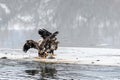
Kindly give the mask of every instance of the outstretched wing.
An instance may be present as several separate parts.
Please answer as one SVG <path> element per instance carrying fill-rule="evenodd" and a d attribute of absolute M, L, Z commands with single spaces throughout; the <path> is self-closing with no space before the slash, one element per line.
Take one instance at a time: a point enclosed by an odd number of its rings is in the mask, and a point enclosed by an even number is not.
<path fill-rule="evenodd" d="M 38 34 L 41 35 L 42 38 L 44 39 L 51 35 L 52 33 L 48 31 L 45 29 L 39 29 Z"/>
<path fill-rule="evenodd" d="M 54 33 L 50 35 L 50 39 L 54 38 L 56 36 L 58 36 L 56 35 L 60 32 L 57 31 L 55 32 Z"/>
<path fill-rule="evenodd" d="M 32 48 L 38 49 L 38 43 L 32 40 L 27 40 L 23 47 L 23 51 L 26 52 L 31 48 Z"/>
<path fill-rule="evenodd" d="M 26 53 L 30 48 L 29 44 L 28 46 L 27 43 L 25 43 L 23 47 L 23 51 Z"/>
<path fill-rule="evenodd" d="M 53 43 L 56 43 L 54 42 L 58 39 L 56 37 L 59 32 L 57 31 L 55 32 L 49 36 L 45 39 L 44 39 L 43 43 L 44 41 L 44 46 L 46 50 L 51 50 L 51 46 L 53 46 L 52 42 Z M 54 44 L 54 47 L 56 45 L 57 46 L 59 44 Z M 57 49 L 57 48 L 56 47 L 56 49 Z M 54 48 L 54 50 L 55 50 L 55 49 Z"/>

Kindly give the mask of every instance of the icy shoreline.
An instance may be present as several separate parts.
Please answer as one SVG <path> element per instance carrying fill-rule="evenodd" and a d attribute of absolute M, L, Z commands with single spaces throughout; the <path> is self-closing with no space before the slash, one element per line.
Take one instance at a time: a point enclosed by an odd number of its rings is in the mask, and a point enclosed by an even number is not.
<path fill-rule="evenodd" d="M 37 57 L 37 51 L 33 49 L 34 50 L 30 50 L 28 53 L 24 53 L 21 49 L 0 49 L 0 58 L 5 57 L 7 57 L 9 59 L 27 60 L 29 61 L 29 60 L 44 62 L 59 63 L 66 63 L 81 64 L 96 65 L 103 65 L 116 66 L 120 66 L 120 49 L 115 49 L 99 48 L 84 48 L 68 47 L 61 47 L 55 52 L 56 56 L 57 54 L 56 59 L 37 59 L 33 57 Z"/>

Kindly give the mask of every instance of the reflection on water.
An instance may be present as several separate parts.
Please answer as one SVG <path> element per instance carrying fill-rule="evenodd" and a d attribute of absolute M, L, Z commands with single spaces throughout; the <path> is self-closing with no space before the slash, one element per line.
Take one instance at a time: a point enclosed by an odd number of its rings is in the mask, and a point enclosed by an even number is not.
<path fill-rule="evenodd" d="M 28 75 L 32 75 L 33 76 L 37 74 L 40 75 L 40 79 L 49 78 L 55 79 L 54 78 L 56 77 L 57 71 L 54 66 L 54 68 L 53 69 L 52 64 L 42 64 L 42 66 L 38 66 L 41 68 L 38 70 L 25 70 L 25 71 Z M 44 66 L 43 67 L 43 65 L 44 65 Z M 49 66 L 48 67 L 48 65 L 49 65 Z"/>
<path fill-rule="evenodd" d="M 30 75 L 34 76 L 34 75 L 39 73 L 39 70 L 25 70 L 26 74 L 27 72 L 29 76 Z"/>
<path fill-rule="evenodd" d="M 55 68 L 45 67 L 41 69 L 41 74 L 42 78 L 47 77 L 55 78 L 55 75 L 57 72 Z"/>
<path fill-rule="evenodd" d="M 99 66 L 85 65 L 69 64 L 52 64 L 44 63 L 29 61 L 10 60 L 6 59 L 0 59 L 0 80 L 119 80 L 120 78 L 120 67 L 103 66 Z"/>

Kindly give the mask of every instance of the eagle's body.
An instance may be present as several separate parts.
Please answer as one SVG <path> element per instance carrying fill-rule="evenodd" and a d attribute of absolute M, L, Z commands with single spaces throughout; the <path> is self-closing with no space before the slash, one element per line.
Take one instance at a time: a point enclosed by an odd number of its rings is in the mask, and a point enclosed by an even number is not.
<path fill-rule="evenodd" d="M 51 33 L 44 29 L 40 29 L 38 32 L 41 36 L 41 37 L 44 39 L 37 42 L 32 40 L 27 40 L 23 47 L 23 51 L 26 52 L 31 48 L 34 48 L 38 50 L 38 55 L 39 57 L 43 57 L 46 58 L 48 54 L 49 53 L 50 53 L 54 54 L 54 50 L 57 50 L 59 41 L 58 42 L 56 36 L 58 33 L 58 31 L 57 31 L 53 33 Z"/>

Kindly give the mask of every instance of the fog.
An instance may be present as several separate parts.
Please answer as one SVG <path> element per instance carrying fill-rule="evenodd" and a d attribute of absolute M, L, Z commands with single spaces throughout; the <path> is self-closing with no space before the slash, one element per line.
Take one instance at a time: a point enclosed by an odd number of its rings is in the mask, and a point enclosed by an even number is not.
<path fill-rule="evenodd" d="M 40 39 L 41 39 L 37 31 L 42 28 L 44 28 L 52 32 L 57 31 L 61 32 L 58 36 L 58 40 L 60 41 L 60 46 L 77 47 L 99 47 L 116 48 L 120 48 L 120 7 L 119 9 L 120 0 L 0 0 L 0 48 L 22 48 L 22 47 L 26 40 L 31 39 L 38 41 Z"/>

